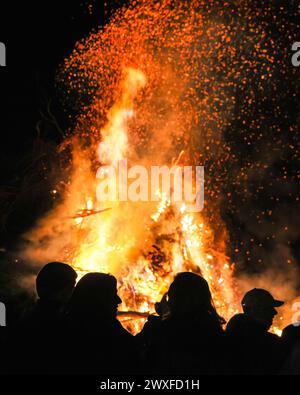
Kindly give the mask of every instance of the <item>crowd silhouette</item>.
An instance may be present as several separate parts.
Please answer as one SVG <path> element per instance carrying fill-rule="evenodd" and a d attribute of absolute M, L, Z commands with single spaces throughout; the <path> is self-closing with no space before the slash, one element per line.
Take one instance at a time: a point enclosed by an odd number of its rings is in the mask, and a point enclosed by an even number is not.
<path fill-rule="evenodd" d="M 284 329 L 281 337 L 269 332 L 273 319 L 277 313 L 276 307 L 280 307 L 284 302 L 277 300 L 266 290 L 256 288 L 246 293 L 242 300 L 243 313 L 235 315 L 226 325 L 225 320 L 217 313 L 207 281 L 199 275 L 189 272 L 184 272 L 177 274 L 168 291 L 155 306 L 156 314 L 150 315 L 141 332 L 135 336 L 126 331 L 117 318 L 118 306 L 122 301 L 118 295 L 116 278 L 112 275 L 100 273 L 89 273 L 82 277 L 76 284 L 77 274 L 73 268 L 66 264 L 58 262 L 51 262 L 44 266 L 37 275 L 36 281 L 37 301 L 20 319 L 16 325 L 1 328 L 0 335 L 2 358 L 1 372 L 7 374 L 13 373 L 82 374 L 141 374 L 145 373 L 186 375 L 237 374 L 255 375 L 300 374 L 300 326 L 290 325 Z"/>

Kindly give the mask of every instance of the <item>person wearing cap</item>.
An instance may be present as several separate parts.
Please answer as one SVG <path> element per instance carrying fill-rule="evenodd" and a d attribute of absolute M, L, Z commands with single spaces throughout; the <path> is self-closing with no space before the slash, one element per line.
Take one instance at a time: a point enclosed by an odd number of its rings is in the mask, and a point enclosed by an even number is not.
<path fill-rule="evenodd" d="M 283 362 L 283 350 L 280 339 L 277 335 L 269 332 L 273 322 L 274 317 L 278 314 L 276 308 L 282 306 L 285 302 L 274 299 L 270 292 L 264 289 L 254 288 L 246 293 L 242 300 L 243 313 L 235 315 L 228 323 L 226 329 L 226 333 L 231 345 L 233 364 L 237 373 L 244 374 L 277 374 Z"/>
<path fill-rule="evenodd" d="M 246 293 L 242 300 L 242 305 L 244 313 L 261 323 L 261 324 L 267 331 L 272 327 L 274 317 L 277 315 L 276 307 L 281 307 L 284 303 L 283 301 L 275 300 L 271 294 L 271 293 L 264 289 L 254 288 Z"/>

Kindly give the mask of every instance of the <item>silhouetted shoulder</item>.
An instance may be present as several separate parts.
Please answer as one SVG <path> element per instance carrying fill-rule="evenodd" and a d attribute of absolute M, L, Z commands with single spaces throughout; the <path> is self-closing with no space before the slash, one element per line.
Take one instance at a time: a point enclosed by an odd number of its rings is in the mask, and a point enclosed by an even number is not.
<path fill-rule="evenodd" d="M 231 318 L 227 324 L 226 331 L 229 332 L 234 331 L 241 330 L 245 328 L 250 325 L 251 325 L 252 321 L 247 315 L 240 313 L 242 314 L 237 314 Z"/>
<path fill-rule="evenodd" d="M 238 314 L 233 317 L 230 320 L 227 325 L 226 330 L 227 333 L 233 333 L 242 332 L 253 333 L 253 334 L 257 333 L 261 333 L 266 335 L 270 337 L 278 338 L 278 336 L 266 331 L 264 325 L 260 322 L 257 320 L 246 314 Z"/>

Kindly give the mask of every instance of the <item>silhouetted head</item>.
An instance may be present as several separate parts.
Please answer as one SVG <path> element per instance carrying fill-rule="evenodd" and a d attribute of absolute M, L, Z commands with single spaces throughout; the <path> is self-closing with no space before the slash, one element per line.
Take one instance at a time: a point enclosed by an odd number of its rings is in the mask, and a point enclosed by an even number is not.
<path fill-rule="evenodd" d="M 53 301 L 62 303 L 66 303 L 70 297 L 74 288 L 76 282 L 77 274 L 75 270 L 70 266 L 64 263 L 58 262 L 52 262 L 45 265 L 40 271 L 37 276 L 36 281 L 36 288 L 38 296 L 42 300 L 49 301 Z"/>
<path fill-rule="evenodd" d="M 81 278 L 77 284 L 71 298 L 69 305 L 69 310 L 70 314 L 77 315 L 79 320 L 82 317 L 95 318 L 99 317 L 104 318 L 115 318 L 117 314 L 118 305 L 122 302 L 117 293 L 117 281 L 115 277 L 109 274 L 97 273 L 88 273 Z"/>
<path fill-rule="evenodd" d="M 196 312 L 208 314 L 217 320 L 221 325 L 225 322 L 217 313 L 212 301 L 212 298 L 208 283 L 204 278 L 194 273 L 188 272 L 183 272 L 176 275 L 176 276 L 168 291 L 168 302 L 170 309 L 171 315 L 192 314 Z"/>
<path fill-rule="evenodd" d="M 271 327 L 274 318 L 278 313 L 275 307 L 281 307 L 284 303 L 283 301 L 275 300 L 271 294 L 267 291 L 263 289 L 254 288 L 246 293 L 242 301 L 242 306 L 245 313 L 258 321 L 263 324 L 267 331 Z"/>
<path fill-rule="evenodd" d="M 300 342 L 300 323 L 299 321 L 292 324 L 291 324 L 283 329 L 281 339 L 288 345 L 293 346 L 297 343 Z"/>

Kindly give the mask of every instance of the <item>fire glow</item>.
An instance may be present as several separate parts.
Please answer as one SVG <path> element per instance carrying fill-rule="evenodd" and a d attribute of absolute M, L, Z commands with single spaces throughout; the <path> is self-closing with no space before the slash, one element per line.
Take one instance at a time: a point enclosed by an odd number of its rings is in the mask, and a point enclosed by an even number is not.
<path fill-rule="evenodd" d="M 133 261 L 119 267 L 115 273 L 120 280 L 120 295 L 123 301 L 122 311 L 154 312 L 154 303 L 159 300 L 166 291 L 175 274 L 182 271 L 194 271 L 202 274 L 207 278 L 214 293 L 216 306 L 226 316 L 231 315 L 235 312 L 232 270 L 224 251 L 213 251 L 212 231 L 208 227 L 200 214 L 194 215 L 186 212 L 186 204 L 182 203 L 179 207 L 173 204 L 168 194 L 159 192 L 159 202 L 157 206 L 151 202 L 149 210 L 153 213 L 145 220 L 144 245 L 143 250 L 134 252 L 135 257 Z M 114 268 L 109 264 L 117 259 L 124 262 L 136 244 L 135 240 L 140 236 L 135 230 L 127 242 L 119 244 L 110 241 L 118 229 L 111 228 L 111 223 L 116 221 L 115 214 L 123 210 L 127 212 L 127 221 L 131 222 L 131 217 L 136 209 L 136 202 L 123 202 L 116 200 L 110 211 L 102 215 L 97 216 L 98 210 L 102 208 L 103 202 L 95 200 L 95 196 L 90 196 L 80 210 L 91 210 L 86 217 L 79 216 L 75 221 L 78 233 L 88 234 L 87 240 L 80 240 L 79 247 L 72 258 L 72 264 L 81 275 L 91 271 L 99 271 L 112 272 Z M 114 105 L 108 117 L 110 125 L 105 130 L 109 129 L 109 133 L 104 132 L 102 142 L 98 145 L 99 162 L 103 156 L 106 163 L 116 163 L 124 158 L 128 153 L 127 143 L 128 137 L 126 133 L 128 126 L 124 116 L 130 112 L 132 118 L 135 114 L 131 102 L 126 100 L 128 107 L 124 104 L 123 99 L 119 105 Z M 123 86 L 122 98 L 129 97 L 129 92 L 133 93 L 138 82 L 133 76 L 141 77 L 141 72 L 135 72 L 131 69 Z M 129 329 L 135 332 L 140 329 L 143 322 L 139 320 L 132 323 L 127 323 Z M 144 207 L 140 207 L 138 212 L 144 211 Z"/>
<path fill-rule="evenodd" d="M 43 218 L 30 235 L 31 240 L 41 240 L 47 236 L 47 243 L 28 252 L 28 256 L 40 260 L 63 260 L 71 263 L 81 276 L 90 271 L 110 272 L 117 277 L 120 287 L 119 293 L 123 301 L 120 310 L 144 313 L 154 312 L 154 304 L 161 299 L 176 274 L 181 271 L 192 271 L 203 275 L 209 283 L 218 312 L 227 320 L 240 309 L 240 296 L 234 281 L 234 266 L 226 255 L 227 231 L 220 214 L 222 195 L 222 183 L 227 181 L 228 164 L 235 157 L 221 135 L 234 119 L 235 92 L 238 85 L 247 83 L 248 76 L 256 74 L 259 81 L 268 80 L 273 62 L 266 50 L 257 50 L 265 45 L 263 28 L 252 25 L 253 34 L 247 35 L 248 20 L 242 18 L 245 4 L 235 4 L 234 12 L 219 10 L 219 17 L 214 16 L 214 7 L 221 6 L 218 1 L 201 2 L 192 0 L 175 5 L 169 0 L 156 2 L 141 0 L 126 8 L 121 8 L 105 27 L 76 45 L 74 52 L 65 62 L 60 75 L 69 95 L 77 95 L 82 102 L 72 135 L 61 145 L 61 151 L 71 152 L 71 170 L 63 191 L 56 185 L 54 190 L 63 195 L 63 199 L 47 217 Z M 168 194 L 158 190 L 159 202 L 135 202 L 115 200 L 109 204 L 97 200 L 96 192 L 98 185 L 96 174 L 98 168 L 116 164 L 126 158 L 130 166 L 141 165 L 148 168 L 154 165 L 204 166 L 207 178 L 204 210 L 200 213 L 189 213 L 185 202 L 179 205 L 173 204 Z M 141 327 L 144 319 L 129 320 L 123 323 L 135 334 Z"/>

